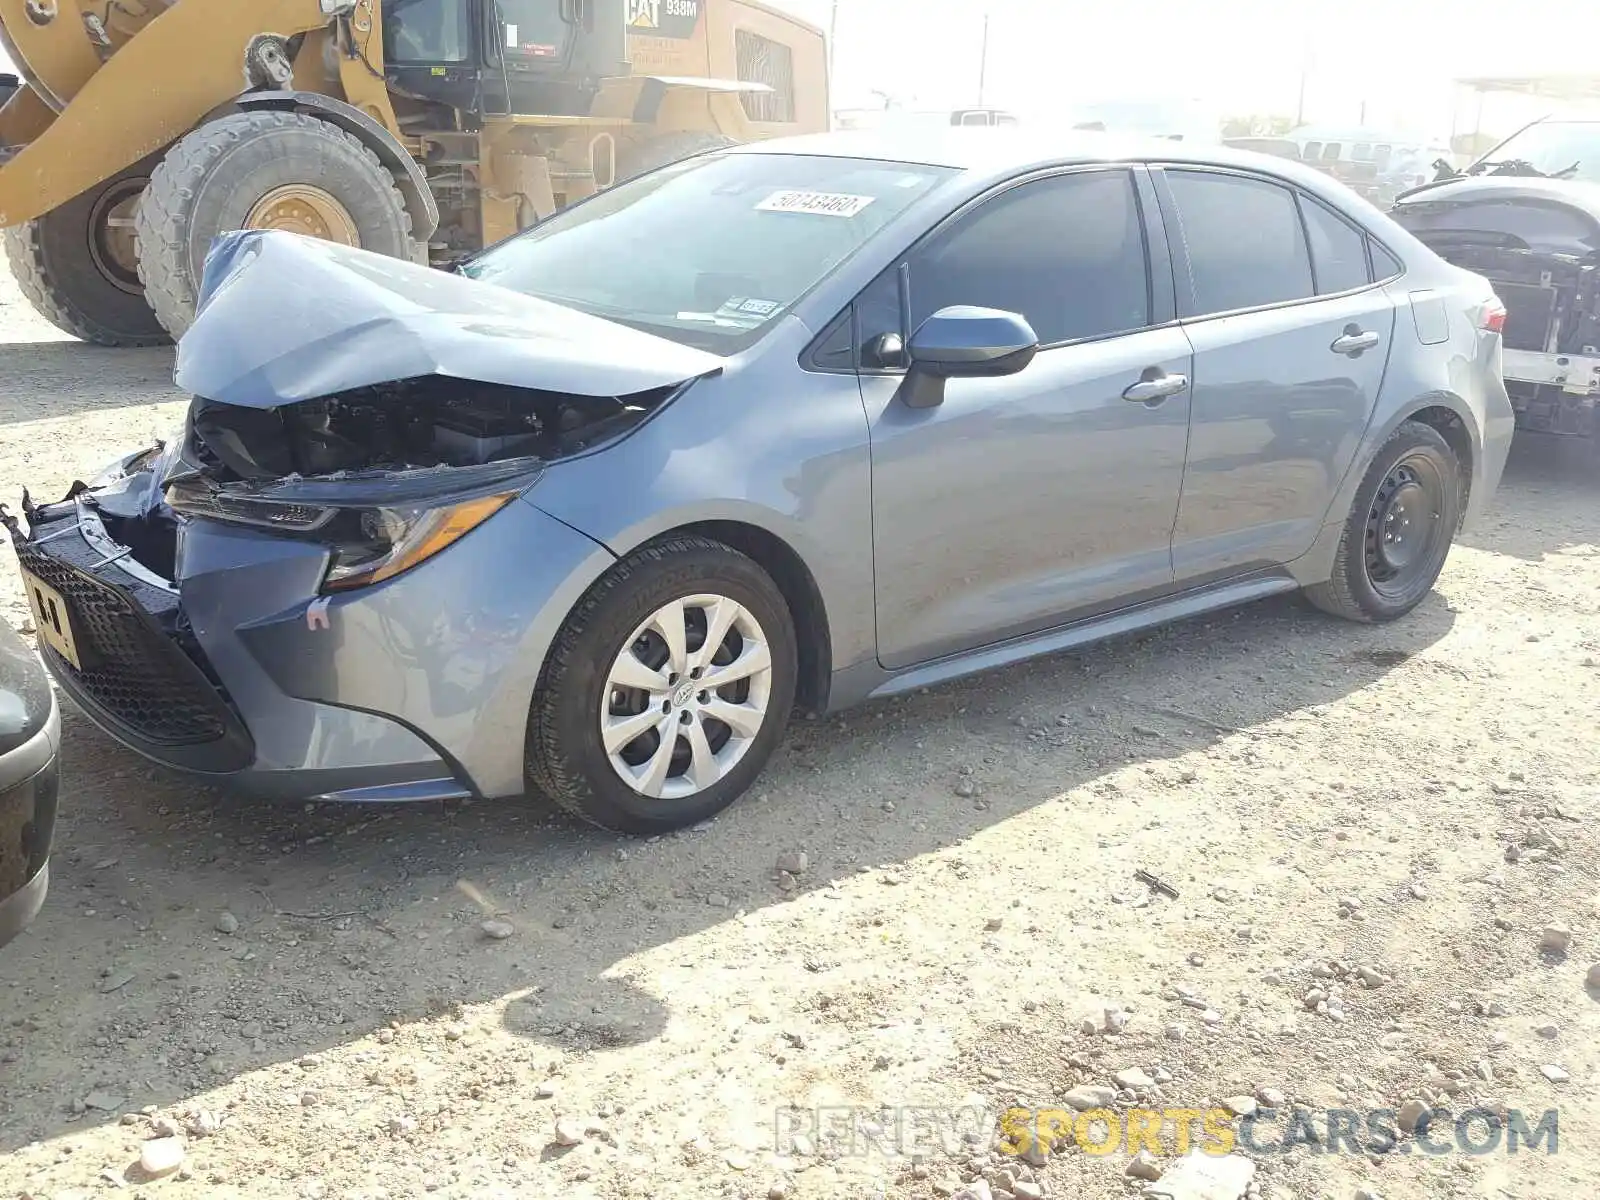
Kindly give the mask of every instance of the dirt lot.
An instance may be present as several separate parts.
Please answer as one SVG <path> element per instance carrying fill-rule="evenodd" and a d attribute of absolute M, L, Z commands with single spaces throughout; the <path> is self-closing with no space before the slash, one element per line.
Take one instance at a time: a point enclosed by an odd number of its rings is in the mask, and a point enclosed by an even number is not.
<path fill-rule="evenodd" d="M 1600 1196 L 1600 997 L 1583 983 L 1599 953 L 1600 475 L 1547 449 L 1521 448 L 1491 519 L 1456 548 L 1438 592 L 1400 625 L 1355 629 L 1280 601 L 795 729 L 757 794 L 702 830 L 643 843 L 575 827 L 530 801 L 392 810 L 244 805 L 136 759 L 67 710 L 65 800 L 50 905 L 31 933 L 0 954 L 0 1196 L 303 1197 L 933 1197 L 986 1170 L 966 1195 L 1120 1196 L 1144 1185 L 1124 1175 L 1130 1156 L 1065 1150 L 1040 1167 L 951 1147 L 914 1160 L 869 1125 L 852 1151 L 835 1106 L 920 1106 L 897 1143 L 908 1152 L 930 1113 L 974 1104 L 1054 1106 L 1133 1067 L 1148 1074 L 1116 1099 L 1199 1109 L 1224 1098 L 1364 1112 L 1414 1100 L 1559 1113 L 1559 1151 L 1478 1154 L 1274 1152 L 1285 1125 L 1258 1128 L 1253 1192 L 1298 1199 Z M 74 476 L 174 425 L 167 352 L 106 352 L 62 340 L 36 318 L 0 280 L 0 488 L 57 494 Z M 181 1136 L 183 1167 L 151 1183 L 136 1165 L 148 1138 Z M 12 557 L 0 554 L 0 619 L 25 622 Z M 1568 954 L 1541 951 L 1552 922 L 1571 929 Z M 1175 887 L 1173 900 L 1133 878 L 1141 867 Z M 488 917 L 512 927 L 502 940 L 482 932 Z"/>

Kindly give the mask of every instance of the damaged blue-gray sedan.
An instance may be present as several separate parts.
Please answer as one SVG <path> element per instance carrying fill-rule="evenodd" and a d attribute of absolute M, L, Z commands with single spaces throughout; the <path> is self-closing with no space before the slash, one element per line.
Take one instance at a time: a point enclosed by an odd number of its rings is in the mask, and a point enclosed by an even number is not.
<path fill-rule="evenodd" d="M 841 134 L 721 151 L 661 169 L 574 206 L 448 273 L 278 233 L 228 234 L 209 255 L 197 320 L 178 346 L 177 384 L 194 397 L 180 437 L 127 457 L 64 499 L 7 519 L 50 670 L 91 719 L 142 754 L 267 796 L 376 801 L 544 793 L 594 823 L 635 833 L 673 829 L 722 810 L 749 786 L 779 743 L 792 708 L 826 711 L 1254 598 L 1302 588 L 1323 609 L 1359 622 L 1396 619 L 1427 597 L 1461 526 L 1496 490 L 1513 422 L 1500 371 L 1503 309 L 1484 279 L 1445 263 L 1383 215 L 1299 164 L 1211 147 L 1125 145 L 1091 134 L 1050 147 L 1038 133 L 948 130 L 916 141 Z"/>

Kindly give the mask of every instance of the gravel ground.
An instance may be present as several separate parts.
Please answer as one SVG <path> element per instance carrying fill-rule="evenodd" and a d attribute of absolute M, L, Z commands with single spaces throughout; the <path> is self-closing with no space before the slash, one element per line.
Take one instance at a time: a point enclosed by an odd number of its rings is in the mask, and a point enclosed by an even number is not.
<path fill-rule="evenodd" d="M 31 932 L 0 954 L 0 1196 L 438 1197 L 1107 1197 L 1136 1192 L 1126 1151 L 1009 1158 L 958 1141 L 968 1106 L 1165 1105 L 1367 1110 L 1421 1104 L 1559 1112 L 1560 1151 L 1465 1153 L 1274 1151 L 1285 1125 L 1262 1126 L 1224 1200 L 1244 1189 L 1268 1198 L 1594 1197 L 1600 1190 L 1600 992 L 1584 986 L 1600 947 L 1595 821 L 1600 817 L 1600 471 L 1538 445 L 1519 447 L 1494 514 L 1456 548 L 1437 592 L 1409 619 L 1387 628 L 1353 628 L 1281 600 L 796 728 L 755 794 L 703 829 L 639 842 L 580 829 L 531 801 L 394 809 L 246 805 L 142 762 L 67 709 L 64 796 L 50 905 Z M 107 352 L 59 339 L 0 278 L 0 489 L 48 494 L 178 419 L 168 352 Z M 836 1106 L 917 1110 L 893 1134 L 866 1124 L 852 1147 Z M 1132 1166 L 1184 1197 L 1171 1125 L 1155 1163 Z M 24 624 L 13 557 L 0 554 L 0 618 Z M 936 1110 L 950 1115 L 946 1144 L 914 1136 Z M 1176 899 L 1133 878 L 1139 868 L 1172 885 Z"/>

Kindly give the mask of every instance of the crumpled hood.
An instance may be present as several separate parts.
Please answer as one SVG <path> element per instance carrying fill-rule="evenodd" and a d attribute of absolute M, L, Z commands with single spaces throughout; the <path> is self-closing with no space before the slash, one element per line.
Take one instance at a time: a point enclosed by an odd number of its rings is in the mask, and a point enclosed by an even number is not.
<path fill-rule="evenodd" d="M 591 396 L 619 396 L 665 387 L 718 372 L 724 360 L 711 354 L 494 285 L 416 264 L 279 231 L 237 231 L 218 236 L 207 254 L 196 319 L 178 343 L 175 383 L 183 390 L 212 401 L 246 408 L 271 408 L 380 383 L 435 375 Z"/>

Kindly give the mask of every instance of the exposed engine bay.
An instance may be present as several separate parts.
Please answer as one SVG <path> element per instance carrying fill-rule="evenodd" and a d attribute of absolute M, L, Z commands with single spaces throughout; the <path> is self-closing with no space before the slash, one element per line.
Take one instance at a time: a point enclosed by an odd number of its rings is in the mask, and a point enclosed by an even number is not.
<path fill-rule="evenodd" d="M 1447 177 L 1402 195 L 1390 215 L 1447 261 L 1488 278 L 1508 310 L 1502 336 L 1505 378 L 1521 430 L 1589 437 L 1600 436 L 1595 407 L 1600 403 L 1600 185 L 1568 182 L 1516 162 L 1472 175 Z"/>
<path fill-rule="evenodd" d="M 667 396 L 667 388 L 628 397 L 581 396 L 438 376 L 430 376 L 361 387 L 332 396 L 266 409 L 246 408 L 195 398 L 186 434 L 189 461 L 214 483 L 255 482 L 356 472 L 475 466 L 514 459 L 550 461 L 575 454 L 632 427 Z"/>
<path fill-rule="evenodd" d="M 317 545 L 327 551 L 323 592 L 369 586 L 407 569 L 488 519 L 534 485 L 550 465 L 617 440 L 697 380 L 722 371 L 723 358 L 580 311 L 457 275 L 279 231 L 242 231 L 219 237 L 210 249 L 195 322 L 178 346 L 175 383 L 192 397 L 181 436 L 125 457 L 54 505 L 23 504 L 30 528 L 72 521 L 91 560 L 111 564 L 149 586 L 161 611 L 184 585 L 184 522 L 194 520 L 234 525 Z"/>

